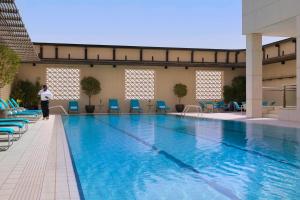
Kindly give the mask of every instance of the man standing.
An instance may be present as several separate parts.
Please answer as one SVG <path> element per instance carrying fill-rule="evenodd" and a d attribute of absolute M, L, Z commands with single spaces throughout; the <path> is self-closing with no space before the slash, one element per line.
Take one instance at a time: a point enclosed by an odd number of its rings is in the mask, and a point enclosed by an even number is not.
<path fill-rule="evenodd" d="M 53 94 L 49 91 L 46 85 L 43 85 L 43 88 L 39 91 L 38 95 L 40 95 L 41 99 L 41 107 L 43 115 L 43 119 L 49 119 L 49 100 L 53 98 Z"/>

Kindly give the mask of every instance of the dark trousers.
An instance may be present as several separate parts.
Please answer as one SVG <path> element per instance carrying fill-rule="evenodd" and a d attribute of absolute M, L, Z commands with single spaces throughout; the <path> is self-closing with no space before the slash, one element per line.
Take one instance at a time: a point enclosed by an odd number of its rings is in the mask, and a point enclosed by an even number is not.
<path fill-rule="evenodd" d="M 41 101 L 41 107 L 43 115 L 44 118 L 49 116 L 49 101 Z"/>

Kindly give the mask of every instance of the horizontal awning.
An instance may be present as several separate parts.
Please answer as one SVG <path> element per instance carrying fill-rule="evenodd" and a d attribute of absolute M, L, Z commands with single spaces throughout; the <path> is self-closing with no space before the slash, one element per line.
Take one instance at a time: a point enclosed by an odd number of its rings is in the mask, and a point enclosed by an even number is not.
<path fill-rule="evenodd" d="M 17 8 L 14 0 L 0 0 L 0 43 L 10 48 L 15 51 L 23 62 L 29 62 L 40 61 L 36 53 L 33 45 Z"/>

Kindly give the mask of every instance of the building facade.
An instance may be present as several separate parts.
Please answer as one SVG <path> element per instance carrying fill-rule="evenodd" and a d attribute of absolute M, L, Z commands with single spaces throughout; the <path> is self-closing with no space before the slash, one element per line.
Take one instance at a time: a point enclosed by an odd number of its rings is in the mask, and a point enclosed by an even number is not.
<path fill-rule="evenodd" d="M 102 90 L 100 94 L 92 98 L 92 103 L 98 106 L 96 112 L 106 112 L 108 98 L 118 98 L 123 112 L 129 112 L 129 99 L 136 97 L 140 99 L 145 110 L 152 109 L 155 100 L 161 99 L 166 101 L 173 109 L 178 100 L 173 92 L 173 88 L 176 83 L 186 84 L 188 88 L 188 95 L 182 99 L 184 104 L 197 104 L 201 100 L 219 100 L 223 98 L 221 93 L 224 85 L 230 85 L 233 78 L 239 76 L 245 76 L 246 50 L 242 49 L 233 50 L 225 49 L 200 49 L 156 47 L 120 46 L 73 44 L 34 43 L 34 47 L 40 59 L 40 62 L 24 62 L 18 74 L 19 79 L 34 81 L 39 79 L 41 83 L 48 83 L 55 91 L 57 97 L 52 101 L 51 105 L 62 105 L 66 107 L 69 100 L 75 99 L 79 101 L 82 113 L 88 101 L 87 96 L 80 91 L 80 80 L 86 76 L 93 76 L 100 81 Z M 296 78 L 295 69 L 295 38 L 288 39 L 263 46 L 263 86 L 275 88 L 270 90 L 266 89 L 263 93 L 263 99 L 267 101 L 275 101 L 277 106 L 282 106 L 283 101 L 281 88 L 285 85 L 294 83 Z M 295 105 L 294 95 L 289 95 L 286 101 L 291 105 Z M 130 82 L 130 73 L 134 74 L 131 79 L 146 80 L 140 83 Z M 147 72 L 154 72 L 152 83 L 147 76 Z M 153 87 L 149 90 L 139 90 L 138 88 L 149 87 Z M 151 98 L 145 94 L 153 92 Z M 211 77 L 214 81 L 204 79 Z M 219 73 L 221 78 L 218 83 Z"/>

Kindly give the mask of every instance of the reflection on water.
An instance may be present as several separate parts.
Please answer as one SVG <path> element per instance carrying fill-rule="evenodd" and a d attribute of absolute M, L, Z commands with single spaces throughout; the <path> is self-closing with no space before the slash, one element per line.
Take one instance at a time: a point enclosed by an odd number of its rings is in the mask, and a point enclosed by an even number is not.
<path fill-rule="evenodd" d="M 186 118 L 162 115 L 104 115 L 95 117 L 81 116 L 75 116 L 64 118 L 64 124 L 81 183 L 86 199 L 96 199 L 101 197 L 106 199 L 225 199 L 231 195 L 236 196 L 241 199 L 300 199 L 300 152 L 299 148 L 300 134 L 299 129 L 285 128 L 255 124 L 248 124 L 241 122 L 213 120 Z"/>

